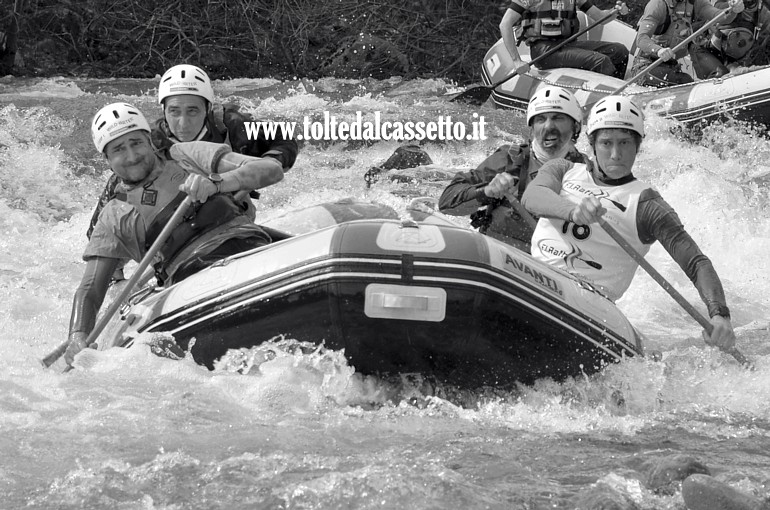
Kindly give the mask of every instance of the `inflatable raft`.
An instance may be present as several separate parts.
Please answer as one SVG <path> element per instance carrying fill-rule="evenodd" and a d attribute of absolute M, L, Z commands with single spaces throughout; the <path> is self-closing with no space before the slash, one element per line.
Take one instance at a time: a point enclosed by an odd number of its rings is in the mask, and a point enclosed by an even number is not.
<path fill-rule="evenodd" d="M 334 224 L 227 259 L 166 289 L 150 288 L 136 294 L 123 311 L 114 345 L 125 345 L 142 333 L 163 332 L 172 334 L 177 344 L 199 363 L 210 367 L 229 350 L 254 347 L 279 335 L 343 351 L 358 373 L 382 375 L 419 373 L 462 388 L 501 387 L 545 377 L 557 379 L 594 373 L 609 363 L 642 354 L 642 338 L 615 305 L 586 282 L 543 264 L 510 246 L 417 208 L 405 219 L 363 219 Z M 302 214 L 313 217 L 314 207 Z M 317 208 L 328 211 L 328 204 Z"/>
<path fill-rule="evenodd" d="M 721 78 L 697 81 L 693 83 L 662 88 L 655 88 L 632 85 L 623 92 L 651 112 L 686 123 L 729 119 L 770 124 L 770 65 L 751 69 L 741 74 L 732 73 Z M 624 84 L 623 80 L 584 70 L 568 68 L 559 68 L 548 70 L 532 70 L 528 74 L 515 77 L 497 87 L 491 96 L 496 106 L 525 112 L 530 97 L 539 88 L 550 85 L 557 85 L 571 90 L 584 108 L 588 108 L 599 100 Z M 624 43 L 629 49 L 631 55 L 625 79 L 633 77 L 632 69 L 636 31 L 630 26 L 617 19 L 588 31 L 583 37 L 592 40 L 603 40 Z M 501 39 L 486 54 L 482 67 L 482 79 L 487 86 L 501 81 L 513 72 L 513 62 Z M 520 44 L 518 48 L 523 60 L 530 61 L 529 50 L 527 44 Z M 693 75 L 688 56 L 680 61 L 685 71 Z M 586 27 L 586 16 L 580 11 L 581 29 Z"/>

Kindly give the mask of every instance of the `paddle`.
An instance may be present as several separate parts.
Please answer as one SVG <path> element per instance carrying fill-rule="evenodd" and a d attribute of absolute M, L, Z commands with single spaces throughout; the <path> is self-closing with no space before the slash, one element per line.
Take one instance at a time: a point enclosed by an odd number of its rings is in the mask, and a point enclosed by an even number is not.
<path fill-rule="evenodd" d="M 86 345 L 90 345 L 94 342 L 113 316 L 122 305 L 125 300 L 130 294 L 138 281 L 142 278 L 143 273 L 152 261 L 155 255 L 161 248 L 174 229 L 180 221 L 192 202 L 188 195 L 180 204 L 161 232 L 143 258 L 118 297 L 115 298 L 89 335 L 86 341 Z M 49 367 L 59 359 L 66 351 L 69 344 L 69 338 L 41 360 L 44 367 Z"/>
<path fill-rule="evenodd" d="M 733 7 L 728 7 L 720 12 L 719 14 L 707 22 L 699 29 L 671 49 L 673 53 L 675 53 L 686 46 L 731 11 Z M 621 87 L 615 90 L 612 94 L 617 95 L 629 86 L 648 74 L 654 69 L 663 63 L 664 61 L 659 58 L 643 70 L 624 83 Z"/>
<path fill-rule="evenodd" d="M 482 85 L 470 88 L 462 92 L 450 99 L 451 103 L 457 101 L 472 105 L 479 106 L 486 102 L 495 88 L 521 74 L 520 70 L 518 70 L 523 68 L 516 69 L 506 77 L 499 81 L 490 85 Z M 568 44 L 576 40 L 580 36 L 613 17 L 621 10 L 617 7 L 614 7 L 611 12 L 592 24 L 579 31 L 555 46 L 529 63 L 530 66 L 535 65 L 548 57 Z"/>
<path fill-rule="evenodd" d="M 634 247 L 630 245 L 622 235 L 603 218 L 599 218 L 599 224 L 624 250 L 630 256 L 659 284 L 668 292 L 671 297 L 691 315 L 707 332 L 710 336 L 713 330 L 713 325 L 690 303 L 659 274 Z M 747 368 L 751 368 L 753 365 L 736 347 L 729 350 L 721 349 L 727 353 L 734 357 L 739 363 Z"/>

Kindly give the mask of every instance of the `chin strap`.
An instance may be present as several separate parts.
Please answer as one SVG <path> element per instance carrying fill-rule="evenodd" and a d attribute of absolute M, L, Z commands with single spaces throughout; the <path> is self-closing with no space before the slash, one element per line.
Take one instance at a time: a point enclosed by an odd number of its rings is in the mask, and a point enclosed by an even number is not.
<path fill-rule="evenodd" d="M 602 169 L 598 163 L 598 161 L 595 161 L 595 167 L 599 172 L 601 176 L 600 181 L 604 184 L 613 186 L 622 185 L 632 181 L 636 180 L 636 177 L 631 173 L 627 175 L 620 178 L 614 179 L 609 177 Z"/>

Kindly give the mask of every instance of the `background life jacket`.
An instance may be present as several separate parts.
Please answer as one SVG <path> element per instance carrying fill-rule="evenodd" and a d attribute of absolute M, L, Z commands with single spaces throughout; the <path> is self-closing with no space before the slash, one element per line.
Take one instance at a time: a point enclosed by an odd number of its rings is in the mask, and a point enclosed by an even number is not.
<path fill-rule="evenodd" d="M 666 1 L 666 17 L 663 24 L 657 27 L 654 34 L 651 38 L 653 42 L 662 47 L 667 48 L 673 48 L 692 34 L 692 28 L 694 17 L 694 3 L 689 0 L 685 0 L 675 4 L 673 7 Z M 686 48 L 677 53 L 677 58 L 682 58 L 687 52 Z"/>
<path fill-rule="evenodd" d="M 720 51 L 725 58 L 732 61 L 736 61 L 746 56 L 753 47 L 756 40 L 763 27 L 759 22 L 760 16 L 760 12 L 764 7 L 764 1 L 758 1 L 753 9 L 747 8 L 735 18 L 733 22 L 728 25 L 720 26 L 715 30 L 710 40 L 711 46 Z M 716 5 L 721 6 L 722 2 Z"/>
<path fill-rule="evenodd" d="M 580 23 L 577 17 L 575 0 L 544 0 L 535 8 L 524 11 L 517 39 L 526 40 L 528 43 L 543 39 L 553 39 L 558 40 L 567 38 L 580 30 Z"/>

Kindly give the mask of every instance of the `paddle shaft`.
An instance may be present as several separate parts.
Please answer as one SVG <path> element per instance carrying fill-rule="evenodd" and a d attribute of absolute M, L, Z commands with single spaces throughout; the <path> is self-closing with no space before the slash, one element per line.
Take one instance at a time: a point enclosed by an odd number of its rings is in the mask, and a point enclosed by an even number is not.
<path fill-rule="evenodd" d="M 86 341 L 86 345 L 90 345 L 94 342 L 123 303 L 133 290 L 137 282 L 141 279 L 144 272 L 163 245 L 183 216 L 193 201 L 188 195 L 181 203 L 143 258 L 120 294 L 116 297 L 90 333 Z M 65 353 L 69 344 L 69 338 L 41 360 L 45 367 L 49 367 Z"/>
<path fill-rule="evenodd" d="M 599 224 L 624 250 L 630 256 L 683 308 L 704 328 L 709 335 L 713 332 L 713 326 L 709 320 L 705 317 L 670 284 L 633 246 L 611 225 L 603 218 L 599 218 Z M 751 365 L 750 361 L 736 348 L 725 351 L 736 359 L 741 364 L 747 366 Z"/>
<path fill-rule="evenodd" d="M 685 47 L 722 18 L 732 10 L 732 7 L 728 7 L 720 12 L 719 14 L 707 22 L 700 28 L 673 48 L 670 50 L 674 53 Z M 618 94 L 623 91 L 629 86 L 648 74 L 654 69 L 663 64 L 663 59 L 659 58 L 653 62 L 649 66 L 627 81 L 619 88 L 615 90 L 612 94 Z"/>
<path fill-rule="evenodd" d="M 534 230 L 537 224 L 537 220 L 524 207 L 521 203 L 516 197 L 514 193 L 508 193 L 504 196 L 509 202 L 513 208 L 525 221 L 530 227 Z"/>
<path fill-rule="evenodd" d="M 566 45 L 574 41 L 583 34 L 604 23 L 615 15 L 619 10 L 616 6 L 610 12 L 597 21 L 587 26 L 547 51 L 538 57 L 529 62 L 530 66 L 535 65 L 560 50 Z M 505 83 L 520 74 L 517 69 L 515 71 L 503 79 L 495 83 L 491 84 L 488 88 L 493 89 L 497 88 L 501 84 Z"/>

